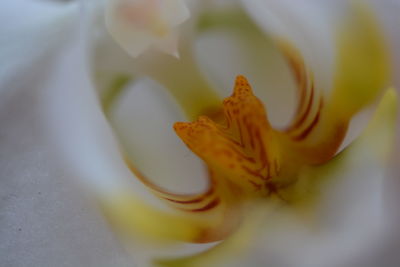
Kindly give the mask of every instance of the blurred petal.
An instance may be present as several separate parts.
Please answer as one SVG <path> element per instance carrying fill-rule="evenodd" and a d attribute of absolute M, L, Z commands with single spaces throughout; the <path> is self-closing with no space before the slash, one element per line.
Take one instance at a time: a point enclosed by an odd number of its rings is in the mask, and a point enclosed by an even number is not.
<path fill-rule="evenodd" d="M 379 18 L 381 23 L 385 30 L 385 34 L 389 42 L 391 53 L 391 62 L 394 67 L 392 73 L 392 78 L 395 85 L 398 90 L 400 83 L 400 75 L 397 74 L 400 72 L 400 31 L 398 31 L 398 25 L 400 25 L 400 18 L 397 14 L 399 13 L 400 9 L 400 2 L 391 0 L 371 0 L 367 3 L 371 3 Z"/>
<path fill-rule="evenodd" d="M 290 127 L 283 134 L 282 142 L 291 151 L 297 151 L 299 156 L 309 163 L 323 163 L 330 159 L 336 152 L 344 138 L 351 118 L 357 112 L 373 102 L 388 82 L 389 68 L 387 49 L 380 26 L 371 10 L 365 5 L 359 3 L 351 5 L 348 13 L 339 28 L 339 33 L 337 37 L 337 56 L 333 88 L 331 94 L 323 94 L 317 84 L 313 84 L 313 77 L 318 77 L 311 67 L 311 76 L 307 78 L 307 65 L 302 64 L 301 55 L 292 51 L 292 60 L 298 68 L 295 68 L 299 83 L 300 95 L 300 103 L 297 116 Z"/>
<path fill-rule="evenodd" d="M 134 201 L 124 202 L 129 204 L 129 209 L 133 208 L 136 225 L 145 226 L 141 225 L 141 218 L 146 218 L 146 214 L 151 214 L 152 218 L 163 216 L 175 222 L 179 225 L 184 223 L 178 219 L 164 213 L 158 213 L 154 206 L 166 206 L 154 197 L 140 181 L 134 177 L 127 167 L 117 145 L 110 128 L 102 112 L 93 87 L 88 66 L 85 39 L 77 34 L 75 41 L 66 47 L 58 65 L 52 70 L 45 94 L 42 100 L 43 112 L 47 118 L 47 126 L 51 129 L 49 138 L 54 144 L 56 151 L 77 181 L 104 207 L 110 216 L 118 211 L 127 208 L 119 201 L 128 195 L 130 200 L 134 199 Z M 109 218 L 113 223 L 123 216 L 130 216 L 125 212 L 116 218 Z M 182 229 L 181 236 L 192 232 Z M 117 203 L 116 207 L 112 206 Z"/>
<path fill-rule="evenodd" d="M 115 103 L 115 108 L 111 111 L 110 119 L 120 139 L 122 145 L 134 166 L 152 182 L 164 188 L 177 193 L 197 193 L 206 190 L 207 186 L 206 171 L 205 167 L 201 161 L 186 148 L 176 136 L 173 131 L 172 125 L 177 121 L 184 120 L 184 114 L 172 97 L 162 86 L 147 78 L 138 80 L 125 90 L 118 103 Z"/>
<path fill-rule="evenodd" d="M 257 27 L 249 19 L 246 14 L 235 9 L 231 10 L 225 11 L 213 11 L 202 19 L 204 24 L 209 26 L 204 26 L 196 40 L 196 58 L 203 73 L 223 97 L 230 95 L 231 91 L 232 83 L 237 75 L 243 75 L 247 77 L 252 86 L 256 96 L 261 99 L 268 110 L 272 125 L 282 128 L 287 126 L 295 110 L 295 87 L 291 75 L 290 70 L 283 57 L 274 46 L 272 41 L 262 34 Z M 235 18 L 234 24 L 229 22 Z M 239 16 L 240 20 L 236 20 Z"/>
<path fill-rule="evenodd" d="M 332 97 L 332 104 L 335 108 L 336 116 L 351 116 L 370 103 L 374 100 L 387 84 L 389 77 L 389 63 L 388 48 L 384 39 L 383 29 L 376 16 L 368 6 L 359 4 L 351 9 L 351 14 L 348 15 L 348 19 L 343 21 L 342 27 L 338 37 L 338 57 L 336 65 L 336 74 L 333 94 Z"/>
<path fill-rule="evenodd" d="M 71 3 L 55 3 L 38 1 L 16 0 L 6 0 L 2 2 L 0 12 L 0 61 L 4 63 L 0 67 L 0 93 L 11 87 L 11 81 L 18 80 L 24 75 L 28 74 L 39 60 L 43 60 L 62 46 L 68 35 L 64 33 L 69 31 L 78 14 L 77 4 Z"/>
<path fill-rule="evenodd" d="M 335 24 L 334 18 L 342 8 L 341 1 L 319 1 L 311 0 L 289 1 L 273 0 L 269 1 L 257 0 L 245 0 L 241 2 L 252 17 L 264 31 L 271 34 L 274 39 L 278 42 L 289 42 L 300 51 L 306 65 L 312 69 L 315 75 L 315 82 L 317 86 L 323 90 L 330 90 L 332 82 L 334 55 L 334 36 L 332 36 Z"/>
<path fill-rule="evenodd" d="M 219 109 L 220 103 L 220 99 L 214 88 L 210 85 L 200 71 L 194 57 L 191 45 L 192 40 L 190 36 L 185 36 L 187 38 L 182 43 L 179 59 L 159 52 L 151 51 L 146 52 L 140 57 L 133 59 L 129 57 L 118 47 L 111 43 L 108 38 L 104 38 L 100 44 L 96 44 L 94 48 L 96 55 L 93 60 L 94 72 L 97 84 L 97 88 L 102 98 L 108 102 L 110 95 L 117 98 L 119 93 L 123 92 L 124 88 L 116 89 L 120 92 L 114 96 L 115 87 L 122 79 L 128 81 L 134 78 L 148 77 L 160 84 L 166 90 L 171 94 L 180 107 L 184 114 L 190 118 L 195 118 L 201 114 L 213 112 Z"/>
<path fill-rule="evenodd" d="M 134 236 L 133 240 L 144 243 L 152 241 L 157 242 L 175 240 L 202 242 L 219 239 L 229 231 L 235 223 L 230 213 L 222 211 L 227 209 L 228 198 L 218 200 L 206 198 L 201 202 L 188 205 L 191 209 L 187 211 L 171 208 L 168 198 L 161 200 L 152 190 L 157 191 L 157 187 L 149 186 L 138 174 L 131 171 L 125 161 L 124 151 L 120 151 L 117 143 L 103 113 L 92 82 L 90 72 L 85 31 L 84 26 L 73 45 L 69 46 L 60 57 L 60 64 L 52 70 L 48 86 L 53 90 L 48 90 L 43 100 L 45 112 L 52 135 L 50 136 L 66 164 L 77 179 L 100 204 L 109 219 L 124 236 Z M 188 195 L 178 195 L 167 192 L 159 191 L 162 195 L 176 198 L 177 206 L 180 199 L 195 198 L 203 195 L 196 194 Z M 206 205 L 205 207 L 193 207 L 197 204 Z M 218 205 L 216 209 L 210 209 Z M 221 186 L 222 190 L 226 187 Z M 208 203 L 204 201 L 213 201 Z"/>
<path fill-rule="evenodd" d="M 176 42 L 169 41 L 174 38 L 174 28 L 185 21 L 190 16 L 189 11 L 183 0 L 169 0 L 165 1 L 147 0 L 108 0 L 105 9 L 106 24 L 111 34 L 115 39 L 131 56 L 136 57 L 154 44 L 162 49 L 161 50 L 175 56 L 178 55 Z"/>
<path fill-rule="evenodd" d="M 48 128 L 43 125 L 46 116 L 42 109 L 49 104 L 42 96 L 53 87 L 47 87 L 54 69 L 59 69 L 60 57 L 71 43 L 77 20 L 78 10 L 76 4 L 57 3 L 49 1 L 26 1 L 12 0 L 1 2 L 0 15 L 0 96 L 1 116 L 0 143 L 1 148 L 0 157 L 0 199 L 0 212 L 1 266 L 69 266 L 126 265 L 132 263 L 132 259 L 123 251 L 109 230 L 101 215 L 84 195 L 79 191 L 79 187 L 74 186 L 64 167 L 64 162 L 60 162 L 54 155 L 52 145 L 49 141 Z"/>
<path fill-rule="evenodd" d="M 207 114 L 215 112 L 220 109 L 220 99 L 213 87 L 209 84 L 200 71 L 195 60 L 191 37 L 187 36 L 186 40 L 182 42 L 179 59 L 170 56 L 157 53 L 147 54 L 142 57 L 138 58 L 137 64 L 138 68 L 137 70 L 139 74 L 150 77 L 166 88 L 175 99 L 188 118 L 195 118 L 202 114 Z"/>

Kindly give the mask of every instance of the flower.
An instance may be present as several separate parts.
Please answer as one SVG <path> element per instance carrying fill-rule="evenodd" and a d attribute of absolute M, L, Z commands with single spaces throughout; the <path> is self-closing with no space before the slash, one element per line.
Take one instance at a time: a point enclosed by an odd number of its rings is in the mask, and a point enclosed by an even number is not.
<path fill-rule="evenodd" d="M 219 241 L 235 234 L 239 226 L 246 223 L 243 218 L 250 217 L 255 208 L 258 212 L 265 212 L 265 205 L 276 205 L 276 201 L 288 204 L 295 210 L 313 195 L 311 191 L 319 191 L 320 183 L 333 172 L 332 165 L 339 169 L 341 155 L 336 156 L 334 163 L 330 162 L 337 152 L 346 134 L 352 116 L 372 102 L 386 85 L 388 70 L 386 50 L 380 31 L 372 15 L 365 7 L 355 7 L 351 18 L 337 38 L 337 45 L 326 44 L 329 48 L 337 50 L 333 81 L 331 86 L 317 67 L 325 64 L 315 60 L 304 40 L 299 40 L 283 29 L 279 29 L 280 35 L 276 41 L 289 61 L 297 79 L 300 98 L 297 115 L 286 130 L 274 130 L 268 120 L 262 104 L 253 94 L 249 84 L 243 76 L 238 76 L 233 95 L 224 100 L 222 108 L 214 103 L 202 103 L 201 99 L 187 96 L 178 98 L 191 117 L 207 113 L 192 123 L 178 123 L 173 127 L 184 143 L 207 164 L 209 175 L 209 188 L 202 193 L 180 195 L 161 188 L 148 177 L 138 170 L 134 160 L 125 158 L 132 172 L 157 196 L 172 207 L 158 209 L 147 204 L 135 195 L 121 192 L 104 201 L 105 209 L 110 219 L 122 231 L 136 236 L 145 235 L 158 239 L 200 243 Z M 229 247 L 228 241 L 202 255 L 183 259 L 159 261 L 166 265 L 200 266 L 225 263 L 214 259 L 214 251 L 220 251 L 219 247 Z M 389 105 L 388 112 L 395 112 L 395 91 L 388 91 L 384 106 Z M 254 4 L 249 6 L 249 12 L 262 10 L 271 12 L 282 7 L 278 4 L 262 9 Z M 203 106 L 203 111 L 183 103 L 192 99 Z M 159 71 L 171 74 L 165 66 L 175 66 L 170 61 Z M 242 235 L 239 239 L 232 236 L 233 242 L 244 242 Z M 164 75 L 152 72 L 156 78 Z M 322 87 L 333 88 L 331 93 Z M 206 260 L 209 254 L 214 261 Z M 379 222 L 370 229 L 378 228 Z M 385 162 L 376 157 L 376 162 Z M 331 169 L 327 174 L 322 170 Z M 175 86 L 179 87 L 179 82 L 175 81 Z M 345 176 L 345 171 L 337 173 Z M 287 207 L 279 207 L 286 212 Z M 319 53 L 325 57 L 324 50 Z M 186 54 L 181 57 L 185 62 Z M 283 218 L 281 224 L 287 224 Z M 160 226 L 159 221 L 165 222 Z"/>
<path fill-rule="evenodd" d="M 216 266 L 237 264 L 285 266 L 320 266 L 328 261 L 332 265 L 340 264 L 327 254 L 334 249 L 338 249 L 342 263 L 354 255 L 339 248 L 347 243 L 349 248 L 363 248 L 362 243 L 373 241 L 381 229 L 379 202 L 383 192 L 381 184 L 392 140 L 396 108 L 396 93 L 392 90 L 386 91 L 365 134 L 336 156 L 351 119 L 355 114 L 380 97 L 387 83 L 388 66 L 386 50 L 380 29 L 372 13 L 363 6 L 355 6 L 350 22 L 341 27 L 336 46 L 331 39 L 323 43 L 328 48 L 337 49 L 337 54 L 331 58 L 326 58 L 327 53 L 316 50 L 304 38 L 296 39 L 309 28 L 291 31 L 293 23 L 285 24 L 284 18 L 296 19 L 295 14 L 272 17 L 273 21 L 264 23 L 259 12 L 277 13 L 289 7 L 282 2 L 265 2 L 269 9 L 263 9 L 259 1 L 245 2 L 247 10 L 258 23 L 276 38 L 275 42 L 288 61 L 295 76 L 301 96 L 295 118 L 286 130 L 277 129 L 268 119 L 262 103 L 254 95 L 245 77 L 238 75 L 234 94 L 225 100 L 222 106 L 218 95 L 199 69 L 197 63 L 205 60 L 194 56 L 195 47 L 207 44 L 207 38 L 198 44 L 190 37 L 194 29 L 190 28 L 183 32 L 180 60 L 149 50 L 131 62 L 110 40 L 102 44 L 100 38 L 107 38 L 105 31 L 94 44 L 97 54 L 93 62 L 94 74 L 88 66 L 85 39 L 78 34 L 77 43 L 63 52 L 61 64 L 55 68 L 49 83 L 52 88 L 44 102 L 50 108 L 49 117 L 58 145 L 76 174 L 81 178 L 102 206 L 109 219 L 125 237 L 133 237 L 146 252 L 154 253 L 158 264 L 177 266 Z M 149 157 L 143 149 L 136 158 L 129 148 L 150 148 L 154 142 L 162 155 L 161 143 L 153 136 L 163 136 L 166 132 L 156 135 L 146 124 L 161 123 L 168 116 L 162 106 L 169 101 L 161 100 L 149 109 L 155 114 L 127 113 L 125 109 L 137 98 L 136 106 L 140 106 L 141 97 L 130 97 L 124 90 L 131 81 L 148 89 L 159 86 L 141 77 L 151 77 L 168 88 L 189 119 L 194 120 L 200 115 L 207 115 L 194 122 L 175 124 L 175 130 L 181 138 L 207 165 L 213 182 L 204 194 L 197 191 L 190 196 L 167 192 L 141 172 L 147 158 L 151 169 L 166 169 L 163 163 Z M 182 244 L 175 241 L 208 242 L 225 239 L 205 252 L 177 260 L 161 259 L 168 249 L 178 250 Z M 92 73 L 101 90 L 98 94 L 108 117 L 120 138 L 122 146 L 118 145 L 107 122 L 102 115 L 96 96 L 92 90 Z M 212 15 L 192 18 L 201 21 L 198 34 L 225 22 L 217 21 L 221 16 L 206 9 Z M 125 56 L 118 65 L 127 62 L 131 71 L 124 70 L 123 74 L 108 60 L 102 60 L 106 52 L 114 51 L 112 57 Z M 237 23 L 237 30 L 246 32 L 252 38 L 260 33 L 249 19 Z M 139 141 L 129 143 L 129 128 L 121 116 L 134 121 L 137 116 L 142 121 L 134 124 Z M 128 52 L 131 46 L 116 36 L 111 26 L 111 33 Z M 188 152 L 176 141 L 173 148 Z M 257 44 L 266 40 L 256 37 L 250 43 Z M 333 59 L 334 78 L 329 79 Z M 112 74 L 106 80 L 102 74 L 107 71 Z M 361 226 L 362 220 L 369 220 L 369 224 Z M 243 132 L 239 130 L 244 124 L 248 130 Z M 147 255 L 136 255 L 136 261 Z M 103 50 L 109 44 L 113 50 Z M 324 222 L 323 215 L 333 226 Z M 320 212 L 319 207 L 331 210 Z M 242 181 L 242 174 L 250 182 Z M 310 257 L 316 251 L 320 256 Z M 254 258 L 252 250 L 259 252 Z M 149 188 L 155 194 L 148 194 Z"/>

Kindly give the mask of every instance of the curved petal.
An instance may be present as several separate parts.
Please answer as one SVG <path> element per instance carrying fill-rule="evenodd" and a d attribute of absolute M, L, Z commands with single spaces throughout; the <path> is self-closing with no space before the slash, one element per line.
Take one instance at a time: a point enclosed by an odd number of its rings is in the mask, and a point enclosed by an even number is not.
<path fill-rule="evenodd" d="M 340 1 L 327 1 L 301 0 L 295 2 L 274 0 L 270 1 L 254 0 L 243 0 L 242 3 L 250 15 L 264 31 L 271 34 L 274 39 L 278 42 L 289 42 L 299 50 L 307 66 L 313 70 L 317 86 L 324 90 L 330 90 L 332 86 L 332 79 L 335 49 L 334 45 L 334 38 L 332 34 L 335 24 L 334 18 L 337 17 L 342 7 Z"/>
<path fill-rule="evenodd" d="M 46 91 L 43 100 L 43 106 L 51 132 L 50 140 L 54 141 L 59 153 L 66 162 L 66 165 L 71 166 L 72 173 L 79 177 L 79 181 L 84 183 L 87 189 L 99 198 L 105 197 L 123 191 L 132 186 L 128 186 L 130 181 L 135 181 L 124 163 L 111 130 L 102 112 L 91 82 L 87 59 L 85 39 L 77 32 L 75 42 L 69 43 L 64 52 L 60 57 L 60 63 L 53 70 L 48 86 L 51 90 Z M 143 190 L 144 186 L 137 182 L 138 191 L 146 195 L 146 190 Z"/>
<path fill-rule="evenodd" d="M 213 185 L 210 191 L 202 194 L 180 195 L 165 192 L 147 182 L 140 174 L 130 170 L 103 113 L 91 79 L 88 58 L 85 31 L 85 27 L 76 35 L 77 41 L 68 46 L 60 58 L 60 64 L 55 67 L 50 74 L 52 78 L 48 83 L 48 89 L 43 100 L 44 111 L 48 120 L 48 125 L 51 129 L 51 138 L 65 162 L 66 166 L 70 166 L 71 171 L 100 204 L 111 223 L 121 232 L 121 236 L 130 237 L 134 236 L 137 242 L 157 244 L 163 248 L 167 247 L 173 241 L 209 242 L 221 239 L 230 232 L 237 222 L 238 217 L 231 213 L 231 206 L 236 203 L 234 195 L 228 190 L 229 186 Z M 158 253 L 157 248 L 147 253 Z"/>
<path fill-rule="evenodd" d="M 115 94 L 115 86 L 119 87 L 120 82 L 124 80 L 127 82 L 136 78 L 145 77 L 149 77 L 164 87 L 173 96 L 180 107 L 189 118 L 195 118 L 201 114 L 213 112 L 219 109 L 220 99 L 214 89 L 206 80 L 203 76 L 198 67 L 194 57 L 191 45 L 191 31 L 185 33 L 180 51 L 180 58 L 178 59 L 158 52 L 150 51 L 133 60 L 132 58 L 126 56 L 125 52 L 113 44 L 107 35 L 102 35 L 100 40 L 94 44 L 95 56 L 92 63 L 94 75 L 96 78 L 97 88 L 104 101 L 111 96 L 116 97 L 125 90 L 117 90 L 119 94 Z"/>
<path fill-rule="evenodd" d="M 281 46 L 287 55 L 297 80 L 299 91 L 299 103 L 297 115 L 289 128 L 280 133 L 284 151 L 291 151 L 289 155 L 284 156 L 292 160 L 300 157 L 305 163 L 314 164 L 326 162 L 336 153 L 346 134 L 349 123 L 353 115 L 372 102 L 387 84 L 389 69 L 387 50 L 379 24 L 371 10 L 367 6 L 360 4 L 352 4 L 346 14 L 342 24 L 338 28 L 340 33 L 336 36 L 337 44 L 337 58 L 334 67 L 335 71 L 331 73 L 334 79 L 332 84 L 326 85 L 325 89 L 332 87 L 331 93 L 326 92 L 317 79 L 324 77 L 312 62 L 307 61 L 309 55 L 303 51 L 302 45 L 298 48 L 282 43 Z M 283 36 L 290 38 L 289 42 L 296 43 L 294 38 L 283 30 Z M 325 64 L 330 65 L 329 60 L 321 57 Z M 279 11 L 284 8 L 283 2 L 279 5 Z M 289 26 L 290 21 L 283 21 Z M 333 37 L 333 27 L 330 32 Z M 275 3 L 275 1 L 268 1 L 268 3 Z M 331 79 L 323 79 L 327 82 Z M 320 43 L 314 39 L 317 44 Z"/>
<path fill-rule="evenodd" d="M 200 24 L 210 25 L 208 26 L 201 26 L 201 31 L 197 36 L 195 46 L 196 58 L 201 69 L 207 78 L 217 89 L 220 95 L 226 97 L 231 93 L 231 84 L 237 75 L 243 75 L 247 77 L 251 83 L 256 96 L 261 99 L 268 109 L 272 125 L 281 128 L 287 126 L 291 119 L 295 110 L 296 101 L 295 86 L 289 69 L 284 58 L 275 47 L 272 41 L 262 34 L 257 27 L 247 16 L 244 12 L 236 9 L 225 11 L 216 11 L 208 13 L 201 20 Z"/>
<path fill-rule="evenodd" d="M 180 59 L 178 59 L 165 55 L 155 53 L 151 55 L 147 54 L 137 60 L 137 70 L 139 74 L 151 77 L 153 79 L 167 88 L 185 113 L 188 118 L 195 118 L 202 114 L 208 114 L 218 111 L 220 107 L 219 97 L 215 91 L 205 79 L 197 66 L 194 56 L 194 52 L 192 48 L 192 41 L 190 36 L 185 36 L 188 38 L 182 42 L 181 53 Z"/>
<path fill-rule="evenodd" d="M 139 79 L 126 89 L 118 102 L 110 112 L 109 117 L 123 148 L 136 168 L 151 181 L 161 187 L 177 193 L 198 193 L 207 189 L 207 172 L 201 161 L 191 153 L 180 141 L 174 133 L 172 127 L 175 122 L 184 119 L 184 114 L 177 105 L 174 100 L 162 86 L 147 78 L 148 79 Z"/>
<path fill-rule="evenodd" d="M 350 117 L 364 107 L 373 101 L 384 88 L 387 84 L 389 77 L 390 70 L 388 49 L 384 36 L 382 27 L 373 11 L 366 6 L 358 5 L 360 6 L 354 6 L 347 18 L 342 25 L 342 29 L 339 33 L 337 46 L 338 52 L 338 57 L 336 67 L 334 89 L 332 93 L 332 106 L 336 106 L 335 112 L 338 112 L 337 116 Z"/>
<path fill-rule="evenodd" d="M 2 265 L 16 266 L 29 265 L 43 266 L 64 264 L 74 266 L 78 265 L 127 264 L 131 261 L 116 242 L 94 208 L 75 186 L 71 184 L 61 163 L 55 159 L 48 137 L 48 130 L 43 123 L 46 116 L 40 109 L 48 104 L 43 98 L 43 94 L 53 88 L 48 88 L 53 70 L 59 67 L 61 57 L 73 39 L 79 10 L 76 3 L 49 1 L 32 1 L 6 0 L 1 2 L 0 15 L 0 73 L 1 131 L 1 199 L 1 251 Z"/>
<path fill-rule="evenodd" d="M 301 0 L 294 3 L 290 1 L 269 1 L 251 0 L 241 2 L 248 12 L 261 28 L 271 35 L 284 50 L 287 43 L 299 53 L 300 60 L 305 62 L 305 67 L 313 72 L 313 82 L 318 89 L 326 92 L 331 95 L 330 91 L 338 91 L 339 83 L 346 80 L 360 83 L 364 82 L 370 86 L 369 90 L 376 91 L 382 90 L 382 81 L 387 81 L 388 69 L 388 59 L 387 50 L 381 25 L 375 17 L 389 7 L 397 11 L 396 4 L 391 1 L 368 1 L 363 3 L 356 1 L 327 1 Z M 361 89 L 356 86 L 352 90 L 361 95 L 366 88 Z M 375 74 L 371 77 L 365 73 L 360 73 L 368 71 Z M 345 75 L 358 76 L 351 79 L 343 77 Z M 381 20 L 390 19 L 394 21 L 393 16 L 388 17 Z M 375 78 L 379 85 L 373 86 Z M 373 98 L 374 92 L 368 94 Z M 352 56 L 346 58 L 345 53 Z M 389 36 L 396 36 L 396 34 L 389 34 Z"/>

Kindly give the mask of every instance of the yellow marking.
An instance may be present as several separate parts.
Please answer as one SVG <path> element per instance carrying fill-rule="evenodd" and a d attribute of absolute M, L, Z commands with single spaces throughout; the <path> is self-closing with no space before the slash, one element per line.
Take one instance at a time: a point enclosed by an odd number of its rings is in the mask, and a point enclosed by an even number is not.
<path fill-rule="evenodd" d="M 251 88 L 245 77 L 239 75 L 236 80 L 234 91 L 232 95 L 223 101 L 223 108 L 225 119 L 224 123 L 218 123 L 205 116 L 201 116 L 194 122 L 190 123 L 178 122 L 173 126 L 177 134 L 190 149 L 206 162 L 209 167 L 217 172 L 222 174 L 250 194 L 264 194 L 269 193 L 266 184 L 268 180 L 278 175 L 280 166 L 279 152 L 270 123 L 267 118 L 266 112 L 263 105 L 259 99 L 254 96 Z"/>

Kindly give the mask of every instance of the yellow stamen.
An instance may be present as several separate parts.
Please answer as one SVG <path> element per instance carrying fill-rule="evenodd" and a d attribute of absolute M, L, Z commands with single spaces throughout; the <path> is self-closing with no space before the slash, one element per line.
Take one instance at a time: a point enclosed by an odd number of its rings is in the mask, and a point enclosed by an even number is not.
<path fill-rule="evenodd" d="M 233 183 L 238 185 L 248 194 L 259 194 L 263 195 L 271 193 L 270 180 L 279 174 L 280 164 L 280 159 L 278 147 L 273 131 L 269 122 L 263 105 L 260 100 L 253 95 L 251 88 L 245 77 L 238 76 L 235 84 L 234 93 L 223 101 L 224 122 L 218 123 L 205 116 L 201 116 L 197 121 L 190 123 L 179 122 L 174 125 L 174 129 L 178 135 L 192 151 L 205 161 L 210 168 L 221 174 Z"/>

